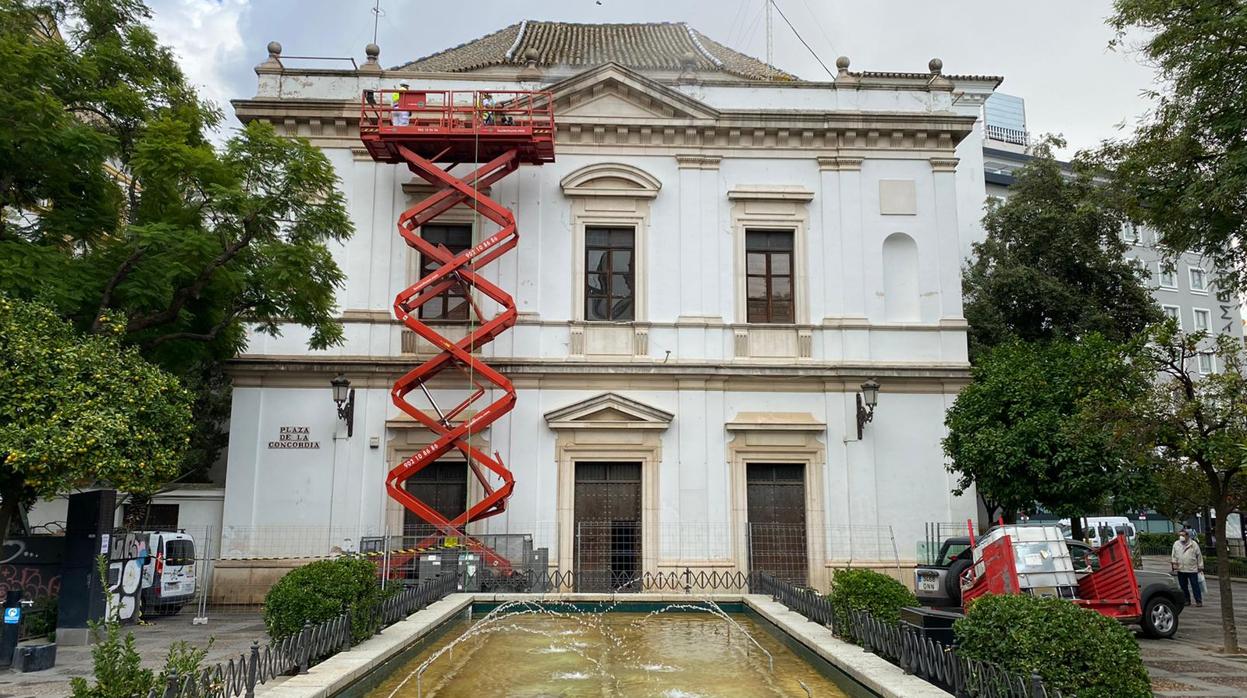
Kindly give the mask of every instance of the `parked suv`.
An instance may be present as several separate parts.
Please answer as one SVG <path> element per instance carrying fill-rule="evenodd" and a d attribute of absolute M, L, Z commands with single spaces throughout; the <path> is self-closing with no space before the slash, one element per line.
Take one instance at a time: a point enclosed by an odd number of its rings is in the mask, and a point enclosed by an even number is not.
<path fill-rule="evenodd" d="M 195 548 L 192 536 L 183 532 L 152 531 L 148 533 L 149 557 L 143 571 L 142 596 L 144 608 L 153 610 L 156 615 L 174 615 L 187 603 L 194 599 L 196 591 L 195 564 Z"/>
<path fill-rule="evenodd" d="M 960 581 L 961 574 L 972 565 L 973 551 L 969 537 L 961 536 L 947 539 L 942 543 L 937 564 L 919 565 L 915 571 L 915 589 L 919 602 L 926 606 L 941 607 L 960 607 L 962 603 Z M 1167 573 L 1135 569 L 1135 575 L 1140 591 L 1142 617 L 1121 619 L 1127 624 L 1139 624 L 1146 636 L 1156 638 L 1170 638 L 1177 632 L 1179 615 L 1184 607 L 1184 597 L 1175 578 Z M 1065 541 L 1073 559 L 1076 573 L 1080 576 L 1093 572 L 1100 564 L 1091 546 L 1077 541 Z"/>

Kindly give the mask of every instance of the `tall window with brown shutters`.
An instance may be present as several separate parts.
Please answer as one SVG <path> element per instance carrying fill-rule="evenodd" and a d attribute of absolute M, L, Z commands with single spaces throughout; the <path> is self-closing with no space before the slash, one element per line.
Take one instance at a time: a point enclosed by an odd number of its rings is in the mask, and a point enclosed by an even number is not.
<path fill-rule="evenodd" d="M 793 283 L 794 232 L 790 230 L 774 230 L 748 229 L 745 236 L 746 270 L 746 320 L 750 323 L 791 323 L 795 322 Z"/>
<path fill-rule="evenodd" d="M 591 227 L 585 228 L 585 321 L 632 321 L 635 316 L 635 275 L 634 271 L 635 241 L 635 230 L 630 227 Z"/>
<path fill-rule="evenodd" d="M 464 321 L 469 320 L 468 286 L 463 283 L 456 283 L 436 297 L 430 300 L 419 308 L 419 317 L 423 320 Z M 429 224 L 421 227 L 421 237 L 432 244 L 445 246 L 453 255 L 472 247 L 472 225 L 443 225 Z M 419 278 L 427 275 L 441 266 L 439 262 L 421 255 Z"/>

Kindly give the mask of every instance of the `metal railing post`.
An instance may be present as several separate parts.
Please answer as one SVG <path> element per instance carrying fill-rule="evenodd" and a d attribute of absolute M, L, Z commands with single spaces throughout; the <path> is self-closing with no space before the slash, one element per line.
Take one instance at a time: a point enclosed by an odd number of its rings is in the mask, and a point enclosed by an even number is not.
<path fill-rule="evenodd" d="M 310 656 L 312 651 L 310 634 L 312 630 L 310 621 L 306 621 L 297 638 L 297 651 L 299 655 L 299 659 L 298 674 L 307 674 L 310 662 Z"/>
<path fill-rule="evenodd" d="M 345 622 L 342 632 L 342 638 L 340 647 L 342 652 L 351 648 L 352 631 L 353 627 L 351 608 L 349 603 L 343 601 L 343 617 Z"/>
<path fill-rule="evenodd" d="M 1041 676 L 1036 672 L 1032 672 L 1030 679 L 1030 692 L 1032 698 L 1047 698 L 1044 684 Z"/>
<path fill-rule="evenodd" d="M 163 694 L 164 698 L 176 698 L 179 692 L 178 687 L 178 677 L 176 672 L 172 672 L 170 676 L 167 677 L 165 690 Z"/>
<path fill-rule="evenodd" d="M 246 681 L 246 694 L 245 698 L 254 698 L 259 671 L 260 655 L 258 640 L 253 640 L 251 648 L 249 661 L 247 666 Z"/>

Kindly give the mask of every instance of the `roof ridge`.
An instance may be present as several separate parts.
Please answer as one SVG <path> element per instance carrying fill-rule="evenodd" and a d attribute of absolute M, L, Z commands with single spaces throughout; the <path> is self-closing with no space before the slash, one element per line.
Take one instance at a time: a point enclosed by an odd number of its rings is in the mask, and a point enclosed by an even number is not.
<path fill-rule="evenodd" d="M 707 43 L 730 54 L 733 58 L 740 59 L 747 63 L 755 64 L 765 69 L 765 79 L 776 80 L 799 80 L 798 77 L 760 59 L 732 48 L 720 42 L 697 30 L 690 27 L 690 31 L 695 35 L 700 43 Z M 727 61 L 722 61 L 722 57 L 718 57 L 723 63 L 723 70 L 748 78 L 752 76 L 742 67 L 734 67 L 726 65 Z"/>
<path fill-rule="evenodd" d="M 505 55 L 505 59 L 509 61 L 513 59 L 514 53 L 524 39 L 529 20 L 523 20 L 520 24 L 515 40 Z"/>
<path fill-rule="evenodd" d="M 694 31 L 685 21 L 678 23 L 685 29 L 692 42 L 701 53 L 713 63 L 717 66 L 723 68 L 723 62 L 713 55 L 701 44 Z"/>

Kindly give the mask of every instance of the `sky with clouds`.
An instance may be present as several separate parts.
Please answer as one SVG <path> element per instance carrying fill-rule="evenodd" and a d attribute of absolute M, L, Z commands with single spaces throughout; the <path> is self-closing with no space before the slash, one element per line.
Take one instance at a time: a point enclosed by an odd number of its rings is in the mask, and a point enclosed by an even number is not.
<path fill-rule="evenodd" d="M 1063 134 L 1074 151 L 1123 134 L 1149 106 L 1140 93 L 1153 87 L 1154 73 L 1136 54 L 1108 49 L 1113 33 L 1104 20 L 1111 12 L 1111 0 L 1052 0 L 1044 2 L 945 0 L 880 0 L 849 3 L 826 0 L 776 0 L 778 7 L 826 65 L 833 68 L 836 56 L 847 55 L 856 70 L 924 71 L 931 57 L 941 57 L 947 73 L 993 74 L 1006 77 L 1000 91 L 1025 98 L 1030 132 Z M 282 43 L 285 55 L 353 57 L 362 63 L 364 46 L 374 38 L 373 0 L 151 0 L 157 34 L 179 54 L 185 71 L 206 96 L 224 107 L 230 99 L 254 95 L 256 78 L 252 68 L 266 58 L 265 45 L 273 39 Z M 391 66 L 453 46 L 524 19 L 582 22 L 686 22 L 712 38 L 751 55 L 765 57 L 764 0 L 482 0 L 446 2 L 423 0 L 381 0 L 382 13 L 375 27 L 383 65 Z M 828 75 L 776 12 L 773 16 L 774 63 L 805 79 L 824 80 Z"/>

